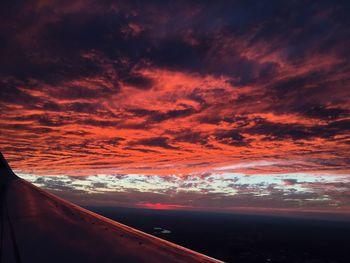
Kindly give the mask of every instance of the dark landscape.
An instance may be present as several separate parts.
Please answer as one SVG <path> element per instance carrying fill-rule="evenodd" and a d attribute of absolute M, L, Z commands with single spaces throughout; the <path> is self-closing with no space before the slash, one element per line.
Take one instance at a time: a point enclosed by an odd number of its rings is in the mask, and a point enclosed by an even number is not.
<path fill-rule="evenodd" d="M 350 242 L 350 222 L 336 220 L 292 218 L 277 216 L 263 216 L 183 211 L 154 210 L 146 209 L 100 207 L 87 207 L 91 210 L 104 216 L 157 236 L 221 260 L 228 262 L 317 262 L 350 262 L 349 246 Z M 155 227 L 171 231 L 171 233 L 162 233 Z"/>

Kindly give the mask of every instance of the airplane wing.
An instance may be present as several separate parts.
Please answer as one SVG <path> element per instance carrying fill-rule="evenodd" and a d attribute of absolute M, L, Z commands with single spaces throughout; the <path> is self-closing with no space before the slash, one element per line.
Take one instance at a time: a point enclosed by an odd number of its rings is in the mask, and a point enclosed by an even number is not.
<path fill-rule="evenodd" d="M 15 175 L 0 152 L 0 236 L 0 263 L 45 262 L 147 262 L 159 262 L 163 263 L 178 262 L 222 262 L 220 261 L 183 247 L 127 226 L 89 211 L 62 199 L 39 188 Z"/>

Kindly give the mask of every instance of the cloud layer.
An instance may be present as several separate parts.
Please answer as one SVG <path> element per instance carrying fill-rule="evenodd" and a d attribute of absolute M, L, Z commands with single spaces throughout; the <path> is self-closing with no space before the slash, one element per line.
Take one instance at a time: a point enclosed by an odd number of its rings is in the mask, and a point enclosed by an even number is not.
<path fill-rule="evenodd" d="M 340 175 L 336 177 L 332 175 L 308 174 L 301 173 L 270 175 L 252 175 L 248 176 L 238 173 L 213 173 L 207 174 L 188 175 L 183 177 L 175 176 L 164 176 L 132 174 L 123 175 L 119 174 L 101 175 L 82 177 L 54 176 L 37 176 L 23 175 L 24 178 L 65 198 L 82 205 L 89 205 L 137 207 L 156 209 L 176 209 L 222 211 L 245 212 L 251 210 L 261 212 L 268 208 L 271 212 L 282 211 L 286 212 L 290 210 L 301 213 L 306 212 L 350 213 L 349 200 L 350 178 L 346 175 Z"/>
<path fill-rule="evenodd" d="M 78 1 L 18 1 L 14 4 L 4 0 L 0 5 L 0 130 L 0 148 L 10 160 L 13 167 L 23 174 L 85 176 L 100 174 L 141 174 L 147 176 L 176 176 L 180 178 L 192 174 L 219 173 L 239 173 L 253 175 L 291 174 L 296 173 L 342 176 L 350 173 L 350 118 L 349 59 L 350 33 L 349 4 L 345 1 L 309 1 L 305 2 L 283 1 L 175 1 L 150 1 L 144 4 L 137 1 Z M 284 196 L 273 196 L 284 204 Z M 294 182 L 287 179 L 285 186 Z M 148 201 L 139 199 L 135 203 Z"/>

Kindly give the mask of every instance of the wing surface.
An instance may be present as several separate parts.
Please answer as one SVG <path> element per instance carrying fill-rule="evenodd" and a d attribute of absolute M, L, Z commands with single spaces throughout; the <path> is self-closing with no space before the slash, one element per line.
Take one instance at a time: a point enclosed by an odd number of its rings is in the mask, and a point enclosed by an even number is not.
<path fill-rule="evenodd" d="M 220 262 L 220 261 L 175 244 L 127 226 L 89 211 L 53 195 L 16 176 L 11 170 L 6 161 L 1 154 L 0 159 L 0 207 L 1 211 L 0 218 L 0 263 L 45 262 L 155 262 L 165 263 L 178 262 Z"/>

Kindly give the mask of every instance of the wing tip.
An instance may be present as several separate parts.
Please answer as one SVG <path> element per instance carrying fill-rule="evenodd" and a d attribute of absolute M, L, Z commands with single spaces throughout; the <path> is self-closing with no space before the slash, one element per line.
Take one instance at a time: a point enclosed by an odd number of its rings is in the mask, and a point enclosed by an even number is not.
<path fill-rule="evenodd" d="M 15 175 L 8 163 L 1 151 L 0 152 L 0 171 L 1 175 L 6 176 L 4 177 L 8 177 L 12 176 L 15 177 Z"/>

